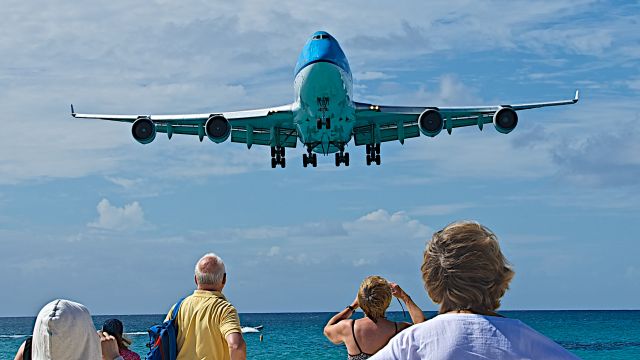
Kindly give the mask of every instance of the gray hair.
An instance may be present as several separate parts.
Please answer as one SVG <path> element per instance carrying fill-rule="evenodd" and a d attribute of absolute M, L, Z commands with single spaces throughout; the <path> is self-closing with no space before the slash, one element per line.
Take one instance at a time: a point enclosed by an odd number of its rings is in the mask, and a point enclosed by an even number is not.
<path fill-rule="evenodd" d="M 223 284 L 224 277 L 226 272 L 224 262 L 220 257 L 213 253 L 207 253 L 197 263 L 195 267 L 195 275 L 199 284 L 219 286 Z"/>

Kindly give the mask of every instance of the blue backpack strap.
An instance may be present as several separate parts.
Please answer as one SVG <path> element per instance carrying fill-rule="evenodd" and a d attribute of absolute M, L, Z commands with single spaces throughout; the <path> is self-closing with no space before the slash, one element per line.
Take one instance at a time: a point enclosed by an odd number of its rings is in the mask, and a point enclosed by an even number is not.
<path fill-rule="evenodd" d="M 174 320 L 176 317 L 181 304 L 186 297 L 183 297 L 176 303 L 174 307 L 170 318 L 169 321 L 174 321 Z"/>
<path fill-rule="evenodd" d="M 182 302 L 187 297 L 183 297 L 176 303 L 173 309 L 169 322 L 173 325 L 170 329 L 170 333 L 171 339 L 169 342 L 169 350 L 170 354 L 177 354 L 178 350 L 177 349 L 177 344 L 178 326 L 176 321 L 176 317 Z"/>

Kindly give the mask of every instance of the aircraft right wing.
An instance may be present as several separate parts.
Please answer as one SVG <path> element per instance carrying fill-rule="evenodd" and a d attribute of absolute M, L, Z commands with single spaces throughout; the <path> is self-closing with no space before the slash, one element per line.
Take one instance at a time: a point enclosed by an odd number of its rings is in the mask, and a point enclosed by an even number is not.
<path fill-rule="evenodd" d="M 356 103 L 356 125 L 354 129 L 355 145 L 377 144 L 382 142 L 399 140 L 403 144 L 405 139 L 420 136 L 420 133 L 432 137 L 437 135 L 445 128 L 450 135 L 453 128 L 469 126 L 478 126 L 481 131 L 484 124 L 493 123 L 498 131 L 502 133 L 508 133 L 514 129 L 517 124 L 518 118 L 516 111 L 555 106 L 574 104 L 579 101 L 579 91 L 576 90 L 574 98 L 566 100 L 507 105 L 472 106 L 468 107 L 421 107 L 399 106 L 387 106 L 364 103 Z"/>

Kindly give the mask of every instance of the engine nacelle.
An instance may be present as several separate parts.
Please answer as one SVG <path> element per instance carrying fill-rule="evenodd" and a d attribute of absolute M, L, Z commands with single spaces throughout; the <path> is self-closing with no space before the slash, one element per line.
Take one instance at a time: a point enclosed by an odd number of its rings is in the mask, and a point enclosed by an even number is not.
<path fill-rule="evenodd" d="M 135 140 L 142 144 L 147 144 L 151 142 L 155 139 L 156 135 L 156 127 L 152 120 L 148 118 L 139 118 L 135 120 L 132 126 L 132 134 Z"/>
<path fill-rule="evenodd" d="M 517 125 L 518 121 L 518 117 L 516 112 L 512 108 L 503 107 L 496 112 L 493 117 L 493 122 L 494 126 L 498 132 L 505 134 L 510 133 Z"/>
<path fill-rule="evenodd" d="M 444 122 L 442 116 L 438 110 L 432 109 L 428 109 L 421 113 L 418 119 L 418 123 L 420 131 L 426 136 L 433 137 L 437 135 L 441 132 L 444 127 Z"/>
<path fill-rule="evenodd" d="M 205 124 L 205 131 L 208 138 L 215 143 L 219 143 L 223 142 L 228 139 L 231 133 L 231 127 L 229 121 L 224 117 L 220 115 L 214 115 L 209 118 Z"/>

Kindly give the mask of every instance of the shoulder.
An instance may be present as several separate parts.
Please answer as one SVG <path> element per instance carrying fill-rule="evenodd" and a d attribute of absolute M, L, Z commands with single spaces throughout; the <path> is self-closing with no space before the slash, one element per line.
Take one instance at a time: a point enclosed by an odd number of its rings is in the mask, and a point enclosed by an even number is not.
<path fill-rule="evenodd" d="M 387 345 L 374 355 L 371 359 L 381 360 L 412 359 L 421 358 L 422 351 L 420 350 L 425 348 L 423 341 L 434 338 L 430 336 L 425 336 L 425 329 L 427 330 L 432 326 L 426 327 L 425 326 L 429 321 L 411 326 L 401 331 L 396 335 L 391 338 Z M 398 323 L 401 327 L 405 323 Z"/>
<path fill-rule="evenodd" d="M 222 297 L 217 299 L 219 300 L 214 302 L 213 307 L 219 309 L 222 313 L 229 314 L 237 314 L 237 311 L 234 305 L 229 302 L 226 298 Z"/>
<path fill-rule="evenodd" d="M 331 326 L 332 328 L 341 333 L 346 333 L 348 329 L 349 332 L 351 330 L 350 329 L 354 324 L 357 320 L 351 319 L 343 319 L 332 325 Z"/>
<path fill-rule="evenodd" d="M 510 340 L 515 348 L 520 348 L 523 354 L 528 354 L 533 358 L 546 358 L 569 359 L 579 359 L 576 356 L 551 339 L 522 322 L 518 320 L 511 320 L 511 322 L 504 321 L 509 324 L 509 327 L 504 328 L 505 334 Z"/>

